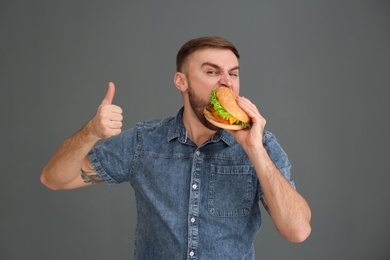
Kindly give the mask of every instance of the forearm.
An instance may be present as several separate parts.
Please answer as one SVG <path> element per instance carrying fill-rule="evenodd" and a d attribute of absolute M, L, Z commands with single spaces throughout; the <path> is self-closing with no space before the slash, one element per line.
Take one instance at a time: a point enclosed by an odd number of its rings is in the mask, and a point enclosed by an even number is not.
<path fill-rule="evenodd" d="M 121 133 L 122 121 L 122 109 L 118 106 L 111 104 L 115 94 L 115 85 L 110 81 L 105 97 L 98 108 L 95 116 L 79 131 L 61 145 L 57 150 L 42 172 L 40 180 L 43 184 L 52 189 L 69 189 L 76 188 L 96 183 L 103 181 L 96 173 L 91 164 L 87 156 L 88 152 L 92 149 L 96 142 L 101 139 L 106 139 Z"/>
<path fill-rule="evenodd" d="M 74 188 L 71 184 L 78 178 L 80 178 L 82 166 L 87 164 L 84 161 L 88 153 L 99 139 L 93 132 L 90 126 L 90 122 L 62 144 L 57 150 L 47 165 L 46 165 L 41 174 L 41 182 L 48 187 L 52 189 L 65 189 Z M 89 170 L 88 168 L 83 170 Z"/>
<path fill-rule="evenodd" d="M 305 200 L 292 186 L 281 173 L 272 161 L 265 149 L 262 147 L 247 151 L 256 171 L 264 194 L 263 199 L 265 203 L 276 227 L 281 234 L 288 240 L 292 242 L 301 242 L 307 238 L 311 231 L 310 223 L 311 215 L 310 208 Z"/>

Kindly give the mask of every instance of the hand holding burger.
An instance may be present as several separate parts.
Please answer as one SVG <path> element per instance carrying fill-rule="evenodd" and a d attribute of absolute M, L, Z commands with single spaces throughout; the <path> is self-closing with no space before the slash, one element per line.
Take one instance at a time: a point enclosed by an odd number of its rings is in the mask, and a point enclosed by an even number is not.
<path fill-rule="evenodd" d="M 218 127 L 226 129 L 235 130 L 240 130 L 246 128 L 250 128 L 252 124 L 251 119 L 238 105 L 236 101 L 237 94 L 228 88 L 226 87 L 219 87 L 212 90 L 210 97 L 210 105 L 204 109 L 204 113 L 205 117 L 209 122 Z"/>

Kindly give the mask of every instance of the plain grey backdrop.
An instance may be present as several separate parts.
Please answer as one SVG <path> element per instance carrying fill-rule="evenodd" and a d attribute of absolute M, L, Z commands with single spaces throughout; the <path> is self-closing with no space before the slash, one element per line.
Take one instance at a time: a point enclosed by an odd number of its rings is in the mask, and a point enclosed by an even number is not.
<path fill-rule="evenodd" d="M 312 209 L 312 234 L 303 244 L 288 243 L 278 234 L 269 217 L 265 216 L 262 229 L 256 241 L 256 259 L 390 259 L 390 204 L 389 139 L 390 38 L 390 1 L 363 0 L 337 1 L 306 0 L 292 1 L 123 1 L 54 1 L 0 0 L 0 84 L 1 126 L 0 223 L 0 259 L 133 259 L 135 219 L 134 191 L 128 183 L 110 187 L 104 184 L 72 191 L 50 191 L 40 184 L 39 177 L 41 170 L 61 143 L 84 125 L 94 114 L 106 92 L 108 82 L 113 81 L 117 88 L 114 102 L 124 110 L 124 128 L 132 127 L 139 120 L 174 116 L 182 105 L 181 94 L 174 88 L 175 55 L 182 44 L 191 38 L 207 35 L 218 35 L 231 40 L 239 49 L 241 56 L 241 94 L 254 101 L 267 121 L 267 129 L 275 134 L 292 162 L 292 174 L 298 189 L 306 198 Z"/>

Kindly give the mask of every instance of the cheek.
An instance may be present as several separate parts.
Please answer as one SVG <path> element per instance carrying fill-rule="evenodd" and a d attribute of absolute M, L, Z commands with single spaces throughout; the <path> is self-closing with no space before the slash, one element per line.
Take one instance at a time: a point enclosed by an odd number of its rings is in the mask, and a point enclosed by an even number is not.
<path fill-rule="evenodd" d="M 202 84 L 198 82 L 194 82 L 193 80 L 189 81 L 188 82 L 188 93 L 189 97 L 192 102 L 200 103 L 201 106 L 205 103 L 209 103 L 211 92 L 213 88 L 204 83 Z"/>
<path fill-rule="evenodd" d="M 189 97 L 190 103 L 193 108 L 198 108 L 195 110 L 198 110 L 202 108 L 208 101 L 208 99 L 203 97 L 203 96 L 196 94 L 190 86 L 189 91 Z"/>

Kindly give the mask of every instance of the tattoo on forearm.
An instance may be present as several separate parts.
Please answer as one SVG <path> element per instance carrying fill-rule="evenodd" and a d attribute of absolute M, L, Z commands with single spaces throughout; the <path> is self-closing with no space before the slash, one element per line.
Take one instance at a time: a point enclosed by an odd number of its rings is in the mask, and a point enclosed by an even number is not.
<path fill-rule="evenodd" d="M 97 173 L 96 175 L 94 171 L 89 172 L 85 171 L 82 168 L 81 171 L 81 176 L 85 183 L 97 184 L 98 183 L 104 182 L 104 181 Z"/>

